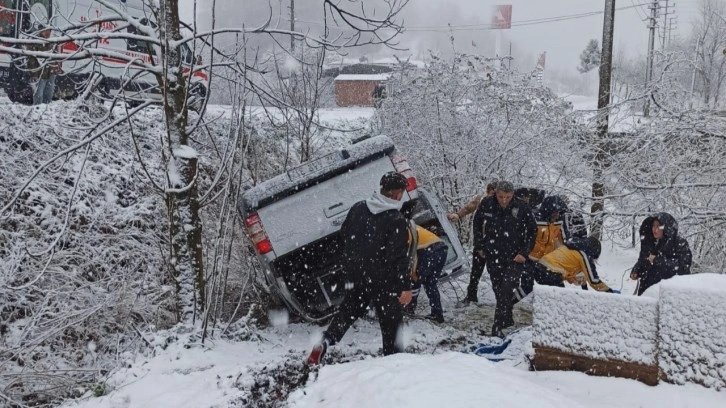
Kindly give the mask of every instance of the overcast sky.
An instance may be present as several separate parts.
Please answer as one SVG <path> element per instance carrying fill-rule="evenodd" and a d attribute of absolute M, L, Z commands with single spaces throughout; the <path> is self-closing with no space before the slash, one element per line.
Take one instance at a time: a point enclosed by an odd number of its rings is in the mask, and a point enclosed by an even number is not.
<path fill-rule="evenodd" d="M 411 0 L 406 21 L 411 30 L 403 35 L 407 40 L 419 34 L 415 26 L 445 25 L 450 22 L 453 26 L 469 24 L 473 21 L 488 23 L 491 7 L 496 4 L 511 4 L 513 8 L 512 23 L 559 16 L 567 16 L 604 10 L 605 0 L 512 0 L 507 2 L 487 0 Z M 530 54 L 536 55 L 547 50 L 547 66 L 573 70 L 578 64 L 579 55 L 590 38 L 602 39 L 603 13 L 592 16 L 538 24 L 515 26 L 502 32 L 503 51 L 508 53 L 508 42 L 512 41 L 515 54 L 525 55 Z M 646 54 L 648 37 L 647 23 L 643 20 L 649 11 L 646 6 L 631 7 L 648 1 L 646 0 L 616 0 L 616 8 L 630 7 L 616 12 L 615 27 L 615 52 L 621 49 L 628 55 Z M 678 33 L 685 36 L 689 31 L 697 0 L 679 0 L 676 9 Z M 481 42 L 493 43 L 490 30 L 463 30 L 454 32 L 454 37 L 481 37 L 482 42 L 475 41 L 477 48 L 482 48 Z M 471 41 L 461 41 L 460 46 L 463 50 L 472 51 Z M 439 46 L 443 46 L 444 39 L 439 41 Z"/>
<path fill-rule="evenodd" d="M 538 54 L 547 51 L 547 68 L 575 72 L 580 53 L 590 38 L 602 39 L 603 13 L 587 17 L 536 24 L 517 25 L 536 19 L 574 15 L 591 12 L 603 12 L 605 0 L 515 0 L 505 1 L 483 0 L 411 0 L 402 14 L 408 31 L 400 37 L 401 45 L 408 48 L 407 52 L 395 51 L 399 55 L 423 56 L 428 49 L 446 51 L 451 49 L 450 33 L 446 27 L 449 23 L 453 26 L 454 45 L 457 51 L 488 55 L 494 51 L 494 31 L 481 28 L 460 27 L 466 25 L 490 23 L 491 7 L 496 4 L 511 4 L 513 8 L 512 20 L 515 26 L 502 32 L 502 52 L 508 53 L 510 40 L 517 63 L 521 70 L 532 68 Z M 615 31 L 615 53 L 623 52 L 628 56 L 644 55 L 647 49 L 648 32 L 645 17 L 649 12 L 645 4 L 651 0 L 616 0 L 616 8 L 627 8 L 616 12 Z M 263 21 L 271 6 L 277 14 L 282 9 L 283 19 L 278 20 L 282 24 L 290 24 L 284 20 L 288 15 L 287 6 L 290 0 L 271 0 L 271 4 L 265 0 L 217 0 L 217 16 L 218 26 L 239 26 L 244 22 L 248 27 Z M 698 0 L 677 0 L 674 16 L 678 18 L 674 34 L 688 36 Z M 321 8 L 321 0 L 296 0 L 297 28 L 315 27 L 315 20 Z M 206 4 L 200 6 L 197 14 L 208 18 L 211 0 L 198 0 Z M 381 57 L 394 51 L 384 50 L 367 51 Z M 192 15 L 188 6 L 184 14 Z M 190 5 L 194 0 L 181 0 Z M 656 47 L 660 44 L 657 36 Z"/>

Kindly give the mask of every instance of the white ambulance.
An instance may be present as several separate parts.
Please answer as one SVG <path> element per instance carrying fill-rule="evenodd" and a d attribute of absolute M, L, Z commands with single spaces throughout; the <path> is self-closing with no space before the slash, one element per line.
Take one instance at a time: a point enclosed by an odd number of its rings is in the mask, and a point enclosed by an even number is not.
<path fill-rule="evenodd" d="M 159 62 L 159 48 L 141 40 L 129 40 L 114 38 L 93 38 L 82 43 L 70 41 L 62 44 L 57 48 L 69 57 L 61 62 L 62 73 L 56 79 L 55 99 L 72 99 L 82 94 L 90 78 L 98 74 L 101 80 L 95 91 L 103 97 L 112 97 L 121 92 L 132 106 L 148 99 L 161 101 L 161 94 L 155 77 L 141 68 L 140 64 L 128 64 L 127 58 L 115 58 L 111 56 L 100 56 L 77 59 L 73 57 L 77 50 L 87 47 L 99 48 L 152 64 Z M 53 30 L 51 36 L 63 35 L 59 29 L 70 25 L 102 19 L 102 23 L 88 25 L 83 32 L 111 32 L 119 30 L 134 34 L 140 34 L 136 28 L 127 24 L 121 15 L 126 14 L 138 20 L 141 24 L 156 27 L 151 9 L 141 0 L 106 0 L 109 4 L 119 9 L 121 13 L 115 11 L 94 0 L 0 0 L 0 38 L 26 38 L 43 26 L 50 26 Z M 32 96 L 24 57 L 0 51 L 0 85 L 13 102 L 32 103 Z M 187 44 L 182 49 L 182 68 L 186 75 L 191 75 L 190 96 L 190 105 L 194 110 L 200 107 L 208 88 L 207 74 L 199 68 L 200 58 L 194 55 Z M 1 43 L 5 47 L 12 43 Z"/>

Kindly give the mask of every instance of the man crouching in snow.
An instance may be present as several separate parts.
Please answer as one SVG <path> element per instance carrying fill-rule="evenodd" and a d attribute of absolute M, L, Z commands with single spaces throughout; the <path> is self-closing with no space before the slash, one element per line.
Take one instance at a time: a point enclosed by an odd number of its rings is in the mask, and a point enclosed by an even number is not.
<path fill-rule="evenodd" d="M 388 172 L 380 179 L 380 193 L 376 193 L 368 199 L 354 204 L 349 211 L 340 231 L 340 235 L 343 251 L 345 278 L 345 296 L 337 314 L 333 318 L 322 339 L 313 349 L 307 360 L 307 365 L 317 365 L 321 363 L 328 346 L 340 341 L 349 328 L 358 318 L 363 317 L 369 304 L 374 304 L 380 324 L 383 343 L 383 354 L 388 355 L 404 351 L 395 343 L 402 320 L 402 305 L 408 304 L 412 297 L 409 273 L 408 242 L 408 223 L 400 211 L 402 204 L 401 200 L 408 184 L 406 177 L 396 172 Z"/>
<path fill-rule="evenodd" d="M 564 287 L 564 281 L 580 286 L 587 284 L 594 289 L 602 292 L 619 293 L 601 281 L 596 271 L 595 260 L 599 258 L 601 251 L 601 245 L 598 239 L 594 237 L 574 238 L 566 241 L 564 245 L 545 255 L 535 264 L 532 273 L 535 281 L 539 284 L 543 285 Z M 532 291 L 531 287 L 526 290 L 521 286 L 515 290 L 515 297 L 516 301 L 523 299 Z"/>

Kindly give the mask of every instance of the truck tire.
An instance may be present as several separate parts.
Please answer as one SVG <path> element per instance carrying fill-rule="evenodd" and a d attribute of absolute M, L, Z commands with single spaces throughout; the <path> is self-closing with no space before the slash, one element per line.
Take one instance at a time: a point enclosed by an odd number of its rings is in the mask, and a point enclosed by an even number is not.
<path fill-rule="evenodd" d="M 7 87 L 6 92 L 10 101 L 14 103 L 18 103 L 28 105 L 32 105 L 33 99 L 33 94 L 32 90 L 30 86 L 21 86 L 16 86 Z"/>
<path fill-rule="evenodd" d="M 205 85 L 199 82 L 195 82 L 190 84 L 188 95 L 187 104 L 191 110 L 196 112 L 201 115 L 204 107 L 204 104 L 207 93 L 207 89 Z"/>

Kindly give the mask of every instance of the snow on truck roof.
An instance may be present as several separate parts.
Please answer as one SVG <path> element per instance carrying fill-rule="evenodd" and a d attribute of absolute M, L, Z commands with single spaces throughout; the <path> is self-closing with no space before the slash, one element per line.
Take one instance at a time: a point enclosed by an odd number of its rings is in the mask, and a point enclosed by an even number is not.
<path fill-rule="evenodd" d="M 242 193 L 241 206 L 248 211 L 260 207 L 262 203 L 284 193 L 295 189 L 307 184 L 311 184 L 324 174 L 334 170 L 352 166 L 358 161 L 380 154 L 389 154 L 394 148 L 394 144 L 388 136 L 380 135 L 363 140 L 340 150 L 304 163 L 257 185 L 247 190 Z"/>

